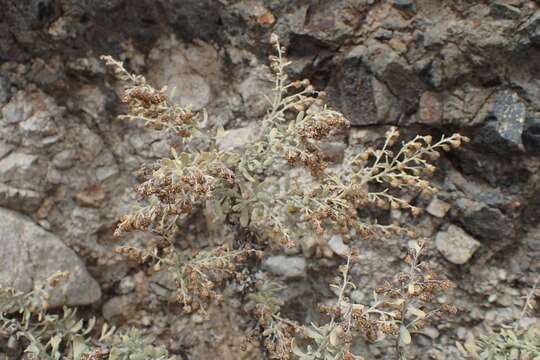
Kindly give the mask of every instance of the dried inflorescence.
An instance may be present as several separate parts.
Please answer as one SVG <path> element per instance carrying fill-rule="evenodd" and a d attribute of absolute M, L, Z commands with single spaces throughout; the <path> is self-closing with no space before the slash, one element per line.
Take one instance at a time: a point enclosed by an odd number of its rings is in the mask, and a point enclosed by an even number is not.
<path fill-rule="evenodd" d="M 276 155 L 280 158 L 284 156 L 289 165 L 303 164 L 314 177 L 322 174 L 326 168 L 325 157 L 320 148 L 320 142 L 326 140 L 339 133 L 350 126 L 349 121 L 339 112 L 330 109 L 324 102 L 326 95 L 323 91 L 317 91 L 308 79 L 293 81 L 289 81 L 286 69 L 290 63 L 285 56 L 285 49 L 281 46 L 277 37 L 273 37 L 271 41 L 277 54 L 270 57 L 270 66 L 274 74 L 274 89 L 272 105 L 267 115 L 263 120 L 263 128 L 265 132 L 263 139 L 266 143 L 270 154 L 263 155 L 271 158 Z"/>
<path fill-rule="evenodd" d="M 279 294 L 283 287 L 278 284 L 267 279 L 260 279 L 255 285 L 255 291 L 251 292 L 247 297 L 250 301 L 247 306 L 254 304 L 251 314 L 256 319 L 256 325 L 253 331 L 261 341 L 262 347 L 270 359 L 279 359 L 287 360 L 294 359 L 293 348 L 294 340 L 298 332 L 302 331 L 302 327 L 295 322 L 284 318 L 280 315 L 280 310 L 284 303 Z"/>
<path fill-rule="evenodd" d="M 300 327 L 295 323 L 280 317 L 275 308 L 273 308 L 265 304 L 258 304 L 254 311 L 254 315 L 257 320 L 258 324 L 262 328 L 261 335 L 263 338 L 262 344 L 265 350 L 271 359 L 288 360 L 293 359 L 293 347 L 296 334 Z"/>
<path fill-rule="evenodd" d="M 119 116 L 121 119 L 142 121 L 148 126 L 154 129 L 171 132 L 182 137 L 190 137 L 197 128 L 197 119 L 200 114 L 192 112 L 190 108 L 184 108 L 168 102 L 166 94 L 166 87 L 158 90 L 147 84 L 146 79 L 141 75 L 131 74 L 126 70 L 121 62 L 115 60 L 110 56 L 102 56 L 101 59 L 109 66 L 113 68 L 116 76 L 128 84 L 125 88 L 121 101 L 129 106 L 129 114 Z"/>
<path fill-rule="evenodd" d="M 116 231 L 116 235 L 133 230 L 146 230 L 166 237 L 174 226 L 176 221 L 181 217 L 192 213 L 195 207 L 202 205 L 208 200 L 212 199 L 215 192 L 225 192 L 235 185 L 235 173 L 228 167 L 226 154 L 219 152 L 200 152 L 188 153 L 184 152 L 179 155 L 173 150 L 173 158 L 161 160 L 153 166 L 141 169 L 137 175 L 144 180 L 134 189 L 140 198 L 147 200 L 147 205 L 142 207 L 137 211 L 123 217 Z"/>
<path fill-rule="evenodd" d="M 231 249 L 226 245 L 195 251 L 180 251 L 166 241 L 155 241 L 147 248 L 128 246 L 120 246 L 115 249 L 117 253 L 125 255 L 131 260 L 139 263 L 148 265 L 152 272 L 166 271 L 176 285 L 176 300 L 182 307 L 183 312 L 188 314 L 199 310 L 204 310 L 208 303 L 213 301 L 219 303 L 223 302 L 223 295 L 218 291 L 220 286 L 229 279 L 241 280 L 242 275 L 238 268 L 247 261 L 249 256 L 262 257 L 262 252 L 246 248 L 237 250 Z"/>

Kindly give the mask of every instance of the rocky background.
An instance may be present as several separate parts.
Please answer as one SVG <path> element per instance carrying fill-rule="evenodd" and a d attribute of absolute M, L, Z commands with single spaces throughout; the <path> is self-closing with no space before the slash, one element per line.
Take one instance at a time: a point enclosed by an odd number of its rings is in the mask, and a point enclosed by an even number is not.
<path fill-rule="evenodd" d="M 161 338 L 182 359 L 261 359 L 256 347 L 241 351 L 245 320 L 241 318 L 242 299 L 232 297 L 227 308 L 210 309 L 211 321 L 203 322 L 201 316 L 179 317 L 159 300 L 167 288 L 160 279 L 151 278 L 111 251 L 118 242 L 111 236 L 117 220 L 133 202 L 134 171 L 144 162 L 167 155 L 170 141 L 135 124 L 117 121 L 116 116 L 122 111 L 117 94 L 120 85 L 113 80 L 98 57 L 104 53 L 122 59 L 130 70 L 145 74 L 154 86 L 169 85 L 180 103 L 208 109 L 211 122 L 229 129 L 237 140 L 249 132 L 241 130 L 264 115 L 265 103 L 261 93 L 271 85 L 266 81 L 269 33 L 279 33 L 294 63 L 290 69 L 292 78 L 308 77 L 328 93 L 331 103 L 346 114 L 354 125 L 347 137 L 327 147 L 338 164 L 346 148 L 379 142 L 387 126 L 397 125 L 406 133 L 448 134 L 455 130 L 474 139 L 470 145 L 443 158 L 435 181 L 442 190 L 434 199 L 417 199 L 427 207 L 427 213 L 413 224 L 408 216 L 395 211 L 388 215 L 396 221 L 412 224 L 420 234 L 434 239 L 433 257 L 440 269 L 459 285 L 450 297 L 461 310 L 459 315 L 416 338 L 421 359 L 460 359 L 454 341 L 464 341 L 470 333 L 518 319 L 524 295 L 540 271 L 540 1 L 442 0 L 242 0 L 0 0 L 0 273 L 0 283 L 28 290 L 56 270 L 70 270 L 71 276 L 60 293 L 50 300 L 53 305 L 75 305 L 117 324 L 138 324 Z M 287 315 L 300 320 L 310 320 L 309 307 L 330 294 L 319 269 L 339 263 L 335 256 L 345 244 L 333 238 L 325 262 L 311 260 L 309 252 L 268 258 L 264 267 L 289 283 Z M 361 287 L 353 295 L 363 302 L 386 274 L 400 268 L 404 244 L 398 238 L 361 243 L 363 261 L 352 270 Z M 205 238 L 194 224 L 186 229 L 186 238 Z M 384 358 L 380 349 L 370 345 L 367 358 Z M 521 320 L 528 326 L 540 322 L 539 312 Z"/>

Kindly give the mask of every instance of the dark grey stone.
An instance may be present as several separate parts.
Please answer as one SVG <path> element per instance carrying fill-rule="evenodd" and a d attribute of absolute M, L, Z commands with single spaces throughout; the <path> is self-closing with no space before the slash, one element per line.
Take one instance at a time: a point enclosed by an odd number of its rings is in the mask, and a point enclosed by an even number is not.
<path fill-rule="evenodd" d="M 0 76 L 0 106 L 8 101 L 9 101 L 10 95 L 9 83 L 6 77 Z"/>
<path fill-rule="evenodd" d="M 518 8 L 514 6 L 500 2 L 496 2 L 491 5 L 491 12 L 492 16 L 499 18 L 516 19 L 520 17 L 521 15 L 521 10 Z"/>
<path fill-rule="evenodd" d="M 393 2 L 396 7 L 401 9 L 413 12 L 416 12 L 417 8 L 414 0 L 394 0 Z"/>
<path fill-rule="evenodd" d="M 486 119 L 486 123 L 475 136 L 475 141 L 489 147 L 492 151 L 503 154 L 509 151 L 523 151 L 522 136 L 527 112 L 525 103 L 521 100 L 517 94 L 511 91 L 506 90 L 497 93 L 492 101 L 492 107 Z"/>
<path fill-rule="evenodd" d="M 525 125 L 525 129 L 523 133 L 523 141 L 526 151 L 532 154 L 536 155 L 540 155 L 540 117 L 531 117 L 526 118 Z"/>

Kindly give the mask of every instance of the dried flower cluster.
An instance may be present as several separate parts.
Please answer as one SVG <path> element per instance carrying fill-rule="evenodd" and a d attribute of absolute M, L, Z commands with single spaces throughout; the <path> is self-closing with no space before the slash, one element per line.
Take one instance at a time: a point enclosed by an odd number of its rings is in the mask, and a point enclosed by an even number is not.
<path fill-rule="evenodd" d="M 161 130 L 171 132 L 182 137 L 187 137 L 191 136 L 194 130 L 197 130 L 197 121 L 198 114 L 193 113 L 189 108 L 183 108 L 175 104 L 170 104 L 167 100 L 165 87 L 159 90 L 156 89 L 146 83 L 146 79 L 142 76 L 132 74 L 125 70 L 121 62 L 116 61 L 110 56 L 101 56 L 102 60 L 109 66 L 113 68 L 117 77 L 124 81 L 128 81 L 129 85 L 125 88 L 123 96 L 121 98 L 122 102 L 129 106 L 129 114 L 119 116 L 121 119 L 142 121 L 148 126 L 156 130 Z"/>
<path fill-rule="evenodd" d="M 146 230 L 167 237 L 174 228 L 176 222 L 180 217 L 191 213 L 196 206 L 205 204 L 206 201 L 212 199 L 214 192 L 225 192 L 235 185 L 235 174 L 227 167 L 225 154 L 218 152 L 202 152 L 188 153 L 184 152 L 178 155 L 173 151 L 173 159 L 164 159 L 150 167 L 144 167 L 138 173 L 139 177 L 143 180 L 141 184 L 137 186 L 135 190 L 140 197 L 148 200 L 148 205 L 142 207 L 134 213 L 124 216 L 116 231 L 116 235 L 135 230 Z"/>
<path fill-rule="evenodd" d="M 180 251 L 166 241 L 155 241 L 147 248 L 123 246 L 116 248 L 116 252 L 125 255 L 140 264 L 149 264 L 152 272 L 165 271 L 176 285 L 176 300 L 182 307 L 183 312 L 188 314 L 200 310 L 205 311 L 205 305 L 211 301 L 223 302 L 223 295 L 216 290 L 227 280 L 233 278 L 240 281 L 242 276 L 237 267 L 245 262 L 250 255 L 261 257 L 262 252 L 249 249 L 232 250 L 226 245 L 213 248 L 187 252 Z"/>
<path fill-rule="evenodd" d="M 301 330 L 300 326 L 294 322 L 280 316 L 279 311 L 284 304 L 277 295 L 282 287 L 266 279 L 256 284 L 256 290 L 248 295 L 248 298 L 256 304 L 253 310 L 253 315 L 257 321 L 257 329 L 254 331 L 259 334 L 264 349 L 271 359 L 278 359 L 289 360 L 294 358 L 293 350 L 294 340 L 297 332 Z"/>

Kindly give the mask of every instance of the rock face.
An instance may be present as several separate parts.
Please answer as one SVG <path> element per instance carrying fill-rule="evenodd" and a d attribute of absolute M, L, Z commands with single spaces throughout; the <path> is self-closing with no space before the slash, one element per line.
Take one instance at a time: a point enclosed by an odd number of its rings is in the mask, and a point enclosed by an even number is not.
<path fill-rule="evenodd" d="M 10 210 L 0 209 L 0 256 L 2 260 L 0 267 L 0 285 L 13 287 L 23 292 L 27 292 L 38 286 L 42 286 L 46 279 L 58 272 L 69 271 L 69 278 L 57 288 L 52 290 L 49 305 L 53 307 L 65 305 L 90 305 L 100 300 L 101 294 L 100 286 L 88 273 L 84 264 L 73 251 L 64 245 L 58 237 L 40 227 L 27 218 Z"/>
<path fill-rule="evenodd" d="M 306 276 L 306 260 L 302 257 L 298 257 L 278 255 L 279 256 L 273 256 L 268 258 L 264 261 L 263 266 L 266 270 L 277 275 L 282 276 L 286 279 L 302 278 Z"/>
<path fill-rule="evenodd" d="M 85 1 L 63 0 L 3 1 L 0 13 L 0 204 L 2 215 L 0 233 L 7 262 L 2 265 L 2 278 L 27 290 L 61 265 L 73 274 L 58 305 L 99 302 L 99 289 L 71 248 L 86 262 L 108 299 L 133 265 L 112 251 L 114 223 L 133 205 L 134 171 L 142 164 L 170 154 L 171 140 L 136 123 L 119 122 L 115 116 L 124 111 L 118 97 L 121 85 L 114 81 L 98 56 L 107 53 L 123 61 L 129 70 L 144 74 L 154 87 L 168 85 L 169 93 L 179 104 L 208 109 L 209 125 L 227 129 L 219 141 L 220 148 L 241 150 L 267 109 L 266 93 L 274 87 L 268 76 L 269 34 L 278 33 L 291 61 L 290 78 L 310 78 L 318 90 L 324 90 L 332 107 L 345 113 L 353 125 L 344 143 L 335 138 L 321 148 L 334 166 L 347 166 L 347 157 L 370 146 L 382 146 L 388 125 L 398 125 L 404 138 L 430 133 L 435 138 L 457 131 L 472 138 L 472 143 L 442 158 L 433 181 L 441 190 L 440 199 L 414 198 L 429 214 L 417 223 L 404 215 L 398 218 L 424 236 L 437 238 L 442 255 L 436 254 L 432 260 L 447 268 L 450 277 L 461 278 L 469 265 L 486 264 L 487 280 L 477 271 L 466 274 L 468 281 L 457 286 L 466 308 L 465 323 L 474 324 L 485 315 L 485 306 L 473 294 L 502 289 L 518 291 L 508 274 L 508 282 L 488 278 L 504 270 L 522 274 L 516 284 L 539 272 L 537 232 L 540 214 L 540 2 L 520 0 L 494 1 L 333 0 L 329 1 L 257 0 L 107 0 Z M 323 258 L 328 266 L 336 265 L 349 246 L 359 248 L 363 258 L 358 275 L 367 283 L 356 290 L 367 300 L 373 287 L 384 281 L 383 275 L 397 271 L 399 242 L 383 248 L 357 239 L 345 244 L 335 237 L 327 254 L 318 253 L 315 239 L 303 244 L 306 257 Z M 263 267 L 278 278 L 306 278 L 306 260 L 298 255 L 269 257 Z M 326 296 L 328 280 L 312 284 L 317 296 L 299 298 L 298 313 L 308 314 L 305 303 Z M 434 342 L 449 353 L 432 355 L 443 359 L 453 355 L 444 329 Z M 199 345 L 192 358 L 223 358 L 221 351 L 209 355 L 207 346 Z M 13 242 L 27 244 L 40 254 L 27 261 L 29 255 Z M 124 306 L 124 301 L 113 300 L 105 308 L 109 315 Z M 365 215 L 384 223 L 392 216 L 383 211 Z M 457 225 L 437 232 L 447 221 Z M 450 266 L 446 259 L 468 266 Z M 147 298 L 133 290 L 128 296 Z M 324 268 L 320 277 L 335 273 Z"/>
<path fill-rule="evenodd" d="M 437 248 L 446 259 L 452 263 L 458 265 L 465 264 L 472 256 L 480 246 L 480 242 L 469 235 L 463 230 L 457 226 L 453 225 L 450 225 L 447 230 L 439 232 L 436 236 L 435 240 L 435 244 Z"/>

